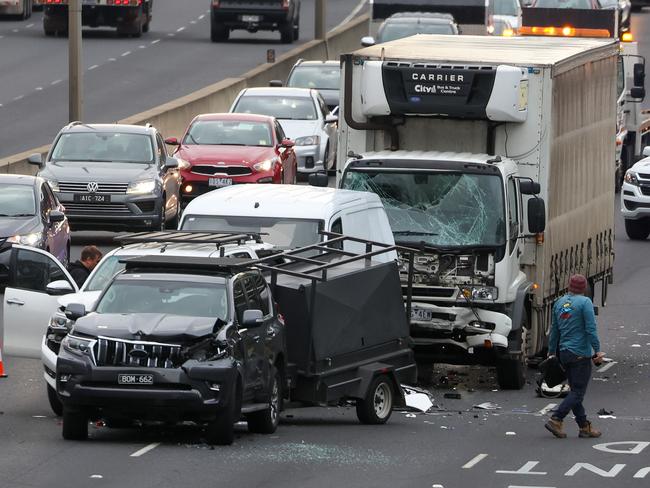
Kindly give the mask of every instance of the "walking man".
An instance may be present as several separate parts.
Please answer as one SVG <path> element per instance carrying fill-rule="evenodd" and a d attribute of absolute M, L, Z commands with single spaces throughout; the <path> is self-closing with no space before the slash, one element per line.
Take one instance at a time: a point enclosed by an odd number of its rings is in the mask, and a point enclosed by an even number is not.
<path fill-rule="evenodd" d="M 92 246 L 87 246 L 82 249 L 80 259 L 68 266 L 68 270 L 78 286 L 81 287 L 97 264 L 98 264 L 102 257 L 101 251 L 95 246 L 91 245 Z"/>
<path fill-rule="evenodd" d="M 569 292 L 556 301 L 552 310 L 552 325 L 549 340 L 549 356 L 555 355 L 559 350 L 559 359 L 566 371 L 570 392 L 553 414 L 551 418 L 545 425 L 546 429 L 559 438 L 567 438 L 566 434 L 563 430 L 563 420 L 572 410 L 579 428 L 579 437 L 584 438 L 600 437 L 602 433 L 593 428 L 587 417 L 582 403 L 591 377 L 592 361 L 597 366 L 601 364 L 604 353 L 600 351 L 600 343 L 597 332 L 593 303 L 590 298 L 584 296 L 587 286 L 587 280 L 583 275 L 577 274 L 570 277 Z"/>

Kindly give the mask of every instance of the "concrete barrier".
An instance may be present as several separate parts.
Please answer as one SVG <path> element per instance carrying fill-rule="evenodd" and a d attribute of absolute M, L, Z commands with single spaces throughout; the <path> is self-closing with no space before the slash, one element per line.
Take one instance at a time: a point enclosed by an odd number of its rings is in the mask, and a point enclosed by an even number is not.
<path fill-rule="evenodd" d="M 245 87 L 267 86 L 269 81 L 276 79 L 285 80 L 291 68 L 298 59 L 316 60 L 321 59 L 338 59 L 340 54 L 360 47 L 360 38 L 367 34 L 368 26 L 368 15 L 363 15 L 329 32 L 326 41 L 312 40 L 278 57 L 275 63 L 265 63 L 237 78 L 228 78 L 187 95 L 151 109 L 120 120 L 119 123 L 132 124 L 143 124 L 148 122 L 155 126 L 166 137 L 181 136 L 191 120 L 200 113 L 224 112 L 228 110 L 237 94 Z M 37 168 L 27 163 L 27 159 L 31 154 L 38 153 L 45 155 L 49 149 L 48 145 L 32 149 L 0 160 L 0 173 L 35 174 Z"/>

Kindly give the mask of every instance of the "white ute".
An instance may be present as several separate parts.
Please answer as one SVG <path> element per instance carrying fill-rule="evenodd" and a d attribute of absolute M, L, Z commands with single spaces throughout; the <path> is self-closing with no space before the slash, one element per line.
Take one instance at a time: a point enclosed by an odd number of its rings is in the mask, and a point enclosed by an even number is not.
<path fill-rule="evenodd" d="M 625 174 L 624 180 L 621 191 L 621 211 L 625 221 L 625 226 L 626 232 L 629 238 L 635 240 L 645 240 L 650 234 L 650 157 L 647 157 L 634 164 Z M 646 147 L 643 152 L 644 155 L 650 156 L 650 147 Z"/>

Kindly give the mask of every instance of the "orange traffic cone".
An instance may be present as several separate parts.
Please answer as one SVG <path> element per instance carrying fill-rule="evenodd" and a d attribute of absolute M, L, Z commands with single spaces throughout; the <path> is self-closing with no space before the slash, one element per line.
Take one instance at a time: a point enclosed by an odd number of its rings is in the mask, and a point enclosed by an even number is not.
<path fill-rule="evenodd" d="M 6 375 L 5 373 L 2 356 L 2 349 L 0 345 L 0 378 L 4 378 L 7 377 L 7 373 Z"/>

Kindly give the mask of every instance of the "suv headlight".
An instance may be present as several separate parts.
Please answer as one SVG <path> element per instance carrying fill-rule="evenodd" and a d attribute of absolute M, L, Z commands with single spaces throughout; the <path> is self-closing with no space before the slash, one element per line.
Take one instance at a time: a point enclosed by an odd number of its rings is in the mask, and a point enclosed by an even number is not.
<path fill-rule="evenodd" d="M 51 316 L 49 324 L 49 328 L 53 330 L 69 330 L 72 324 L 71 320 L 67 318 L 63 312 L 57 311 Z"/>
<path fill-rule="evenodd" d="M 144 181 L 139 181 L 130 183 L 127 189 L 127 194 L 142 194 L 153 193 L 156 188 L 156 180 L 146 180 Z"/>
<path fill-rule="evenodd" d="M 92 349 L 96 341 L 91 339 L 87 339 L 75 336 L 69 334 L 61 341 L 61 346 L 67 351 L 75 355 L 80 356 L 84 356 L 92 357 Z"/>
<path fill-rule="evenodd" d="M 295 140 L 295 144 L 296 146 L 300 146 L 319 145 L 320 143 L 320 136 L 316 135 L 311 135 L 313 136 L 308 136 L 296 138 Z"/>
<path fill-rule="evenodd" d="M 254 170 L 258 172 L 265 172 L 270 171 L 273 167 L 276 162 L 277 164 L 278 158 L 276 157 L 269 159 L 257 163 L 253 165 Z"/>
<path fill-rule="evenodd" d="M 458 300 L 463 300 L 468 299 L 472 301 L 495 301 L 498 297 L 498 288 L 494 287 L 486 286 L 464 286 L 461 289 L 462 296 Z"/>
<path fill-rule="evenodd" d="M 15 235 L 8 238 L 7 242 L 29 246 L 36 247 L 41 241 L 42 237 L 42 233 L 29 233 L 31 234 Z"/>
<path fill-rule="evenodd" d="M 625 173 L 624 180 L 625 182 L 635 186 L 639 185 L 638 177 L 636 172 L 629 170 Z"/>

